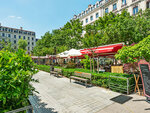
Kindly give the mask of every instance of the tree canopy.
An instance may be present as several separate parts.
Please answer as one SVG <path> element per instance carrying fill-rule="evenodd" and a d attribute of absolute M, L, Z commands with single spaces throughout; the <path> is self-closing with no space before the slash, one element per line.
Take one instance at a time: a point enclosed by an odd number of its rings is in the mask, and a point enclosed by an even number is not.
<path fill-rule="evenodd" d="M 136 62 L 141 59 L 143 59 L 143 58 L 149 62 L 150 62 L 150 34 L 149 36 L 145 38 L 137 44 L 136 44 L 133 46 L 126 46 L 124 47 L 117 52 L 119 53 L 115 55 L 116 59 L 120 59 L 121 60 L 125 63 L 132 63 Z"/>
<path fill-rule="evenodd" d="M 149 35 L 150 35 L 150 10 L 148 9 L 144 11 L 139 11 L 138 15 L 132 16 L 125 10 L 120 14 L 115 14 L 111 12 L 102 17 L 99 17 L 99 18 L 95 23 L 88 25 L 84 28 L 86 32 L 85 37 L 90 39 L 92 34 L 93 38 L 94 36 L 93 40 L 98 40 L 97 44 L 94 46 L 101 45 L 116 43 L 123 42 L 127 45 L 129 45 L 133 43 L 137 43 Z M 84 47 L 86 47 L 87 43 L 84 38 L 82 42 Z M 89 41 L 91 48 L 93 46 L 95 42 L 90 40 Z"/>
<path fill-rule="evenodd" d="M 22 40 L 24 39 L 22 38 L 18 40 L 18 48 L 21 49 L 26 50 L 27 45 L 27 41 L 26 40 Z"/>
<path fill-rule="evenodd" d="M 66 23 L 62 28 L 58 29 L 52 31 L 52 33 L 48 32 L 47 31 L 43 37 L 42 35 L 42 39 L 41 39 L 37 42 L 35 47 L 33 51 L 34 54 L 37 55 L 55 54 L 56 54 L 72 48 L 78 49 L 82 47 L 81 46 L 80 43 L 82 38 L 81 38 L 83 27 L 82 29 L 82 25 L 80 21 L 78 20 L 71 20 L 71 21 Z"/>
<path fill-rule="evenodd" d="M 148 9 L 144 11 L 139 11 L 139 13 L 133 16 L 132 16 L 125 10 L 120 14 L 115 14 L 111 12 L 101 17 L 93 23 L 85 26 L 83 28 L 82 24 L 79 19 L 77 20 L 70 20 L 72 21 L 66 23 L 62 28 L 58 29 L 52 31 L 52 33 L 48 32 L 47 31 L 43 37 L 42 35 L 42 39 L 38 41 L 33 51 L 34 55 L 56 54 L 72 48 L 78 49 L 83 48 L 87 48 L 99 46 L 109 44 L 124 42 L 126 45 L 130 45 L 133 43 L 137 43 L 139 42 L 149 35 L 150 35 L 150 9 Z M 82 34 L 84 30 L 86 32 L 82 38 Z"/>

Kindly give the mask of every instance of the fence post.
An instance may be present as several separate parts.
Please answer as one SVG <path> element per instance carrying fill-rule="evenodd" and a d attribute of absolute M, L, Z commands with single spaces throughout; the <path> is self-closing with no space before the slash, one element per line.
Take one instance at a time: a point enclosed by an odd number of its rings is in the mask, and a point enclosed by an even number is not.
<path fill-rule="evenodd" d="M 109 90 L 110 88 L 110 76 L 112 75 L 109 75 Z"/>
<path fill-rule="evenodd" d="M 127 95 L 129 95 L 129 78 L 127 78 Z"/>

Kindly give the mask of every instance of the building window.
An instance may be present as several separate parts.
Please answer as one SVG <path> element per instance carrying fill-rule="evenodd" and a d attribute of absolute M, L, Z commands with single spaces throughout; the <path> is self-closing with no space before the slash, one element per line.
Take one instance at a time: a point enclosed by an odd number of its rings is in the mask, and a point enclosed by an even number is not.
<path fill-rule="evenodd" d="M 22 31 L 19 31 L 20 34 L 22 34 Z"/>
<path fill-rule="evenodd" d="M 100 4 L 96 4 L 97 9 L 99 5 Z"/>
<path fill-rule="evenodd" d="M 91 22 L 93 20 L 93 16 L 91 16 L 90 18 Z"/>
<path fill-rule="evenodd" d="M 96 13 L 96 18 L 100 17 L 99 16 L 99 13 Z"/>
<path fill-rule="evenodd" d="M 93 5 L 93 10 L 95 7 L 95 5 Z"/>
<path fill-rule="evenodd" d="M 16 44 L 16 40 L 14 40 L 14 44 Z"/>
<path fill-rule="evenodd" d="M 85 15 L 85 11 L 84 10 L 83 15 Z"/>
<path fill-rule="evenodd" d="M 26 30 L 24 33 L 25 34 L 27 34 Z"/>
<path fill-rule="evenodd" d="M 11 32 L 13 32 L 13 29 L 11 29 Z"/>
<path fill-rule="evenodd" d="M 5 31 L 7 31 L 7 28 L 5 28 Z"/>
<path fill-rule="evenodd" d="M 9 39 L 11 36 L 11 34 L 8 34 Z"/>
<path fill-rule="evenodd" d="M 108 8 L 106 8 L 105 11 L 105 13 L 108 13 Z"/>
<path fill-rule="evenodd" d="M 14 38 L 16 38 L 16 35 L 14 35 Z"/>
<path fill-rule="evenodd" d="M 32 44 L 33 45 L 34 45 L 33 41 Z"/>
<path fill-rule="evenodd" d="M 28 40 L 30 40 L 30 37 L 28 37 Z"/>
<path fill-rule="evenodd" d="M 86 15 L 88 12 L 88 10 L 86 10 Z"/>
<path fill-rule="evenodd" d="M 28 45 L 30 45 L 30 42 L 28 42 Z"/>
<path fill-rule="evenodd" d="M 150 1 L 146 3 L 148 5 L 145 7 L 150 8 Z"/>
<path fill-rule="evenodd" d="M 31 32 L 28 32 L 28 35 L 31 35 Z"/>
<path fill-rule="evenodd" d="M 34 40 L 33 36 L 32 39 L 33 40 Z"/>
<path fill-rule="evenodd" d="M 88 17 L 86 20 L 86 23 L 88 23 Z"/>
<path fill-rule="evenodd" d="M 117 4 L 115 4 L 117 3 L 113 4 L 113 10 L 116 10 L 117 8 Z"/>
<path fill-rule="evenodd" d="M 19 40 L 21 37 L 22 36 L 19 36 Z"/>
<path fill-rule="evenodd" d="M 25 36 L 23 36 L 24 41 L 25 40 Z"/>
<path fill-rule="evenodd" d="M 83 21 L 81 23 L 83 26 Z"/>
<path fill-rule="evenodd" d="M 5 33 L 2 33 L 2 37 L 5 37 Z"/>
<path fill-rule="evenodd" d="M 122 6 L 126 5 L 126 0 L 122 0 Z"/>
<path fill-rule="evenodd" d="M 134 15 L 138 13 L 138 6 L 137 6 L 133 8 L 133 15 Z"/>
<path fill-rule="evenodd" d="M 28 47 L 28 50 L 30 50 L 30 47 Z"/>

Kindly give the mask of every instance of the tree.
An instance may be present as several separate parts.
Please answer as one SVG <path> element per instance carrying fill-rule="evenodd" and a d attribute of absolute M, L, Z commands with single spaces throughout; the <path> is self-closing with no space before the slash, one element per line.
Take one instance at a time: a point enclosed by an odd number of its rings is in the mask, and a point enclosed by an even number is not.
<path fill-rule="evenodd" d="M 21 108 L 29 105 L 29 100 L 28 102 L 29 96 L 30 95 L 32 95 L 36 88 L 32 87 L 31 82 L 34 82 L 33 75 L 34 74 L 37 72 L 35 68 L 35 65 L 30 56 L 26 54 L 25 53 L 23 50 L 19 50 L 16 52 L 12 52 L 3 50 L 1 51 L 0 52 L 0 91 L 0 113 L 4 113 L 9 111 Z"/>
<path fill-rule="evenodd" d="M 39 56 L 49 54 L 57 54 L 66 50 L 73 48 L 77 49 L 81 48 L 81 39 L 82 29 L 82 25 L 79 20 L 71 20 L 71 21 L 66 23 L 62 28 L 58 29 L 52 31 L 52 33 L 48 32 L 45 33 L 43 37 L 42 35 L 42 39 L 37 42 L 36 45 L 33 50 L 34 55 L 38 55 Z"/>
<path fill-rule="evenodd" d="M 90 59 L 88 55 L 85 55 L 85 59 L 82 59 L 81 62 L 84 66 L 85 69 L 90 69 L 92 67 L 90 67 L 92 63 L 93 66 L 93 61 L 90 61 Z"/>
<path fill-rule="evenodd" d="M 82 39 L 83 47 L 88 48 L 95 47 L 99 46 L 101 41 L 98 35 L 95 35 L 95 37 L 92 33 L 90 34 L 86 34 L 84 38 Z M 94 71 L 94 53 L 93 49 L 88 50 L 93 53 L 92 54 L 92 55 L 90 58 L 90 69 L 92 72 L 92 64 L 91 61 L 92 63 L 91 58 L 92 57 L 93 57 L 93 73 Z"/>
<path fill-rule="evenodd" d="M 149 34 L 150 36 L 150 9 L 148 9 L 144 11 L 139 11 L 138 15 L 132 16 L 125 10 L 120 14 L 115 14 L 111 12 L 108 14 L 104 15 L 104 16 L 99 18 L 94 24 L 88 25 L 85 28 L 86 33 L 85 36 L 86 38 L 86 35 L 91 35 L 91 33 L 94 37 L 98 37 L 102 40 L 99 43 L 99 45 L 103 45 L 123 42 L 127 45 L 131 45 L 133 43 L 137 43 L 143 39 L 143 38 L 148 36 Z M 83 43 L 83 46 L 85 46 L 86 43 Z"/>
<path fill-rule="evenodd" d="M 27 41 L 26 40 L 22 40 L 24 39 L 22 38 L 18 40 L 18 48 L 21 49 L 26 50 L 27 45 Z"/>
<path fill-rule="evenodd" d="M 2 39 L 0 42 L 0 51 L 2 49 L 10 51 L 14 51 L 14 49 L 13 49 L 11 44 L 9 40 L 9 39 L 6 38 L 6 40 Z"/>
<path fill-rule="evenodd" d="M 139 61 L 137 60 L 143 59 L 148 60 L 146 61 L 150 62 L 150 34 L 149 36 L 145 38 L 137 44 L 136 44 L 133 46 L 126 46 L 119 50 L 118 52 L 119 53 L 115 55 L 115 58 L 121 60 L 122 60 L 123 63 L 130 63 L 134 64 L 134 63 Z M 135 65 L 133 65 L 134 67 L 135 69 Z"/>

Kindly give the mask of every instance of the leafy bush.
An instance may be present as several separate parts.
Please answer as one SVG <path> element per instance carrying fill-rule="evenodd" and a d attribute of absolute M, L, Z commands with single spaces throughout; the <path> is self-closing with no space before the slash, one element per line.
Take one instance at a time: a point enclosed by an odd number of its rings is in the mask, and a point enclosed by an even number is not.
<path fill-rule="evenodd" d="M 87 69 L 83 69 L 73 68 L 68 69 L 61 67 L 55 66 L 55 68 L 61 68 L 63 72 L 62 71 L 63 76 L 68 77 L 68 78 L 73 75 L 75 71 L 89 73 L 93 74 L 92 75 L 92 84 L 98 86 L 104 87 L 105 88 L 109 88 L 109 80 L 112 81 L 110 82 L 116 86 L 113 88 L 111 88 L 111 90 L 123 93 L 126 93 L 127 90 L 127 77 L 129 80 L 129 87 L 130 85 L 129 89 L 130 91 L 133 90 L 133 86 L 134 88 L 133 84 L 135 84 L 134 81 L 133 75 L 117 73 L 113 73 L 107 72 L 101 73 L 89 72 L 91 71 Z M 110 75 L 113 76 L 117 76 L 115 77 L 110 77 Z M 118 77 L 125 77 L 123 78 L 116 78 Z M 126 91 L 125 91 L 121 89 L 125 89 Z M 40 67 L 39 64 L 38 67 Z M 45 67 L 47 66 L 42 66 Z"/>
<path fill-rule="evenodd" d="M 83 64 L 85 69 L 90 69 L 90 59 L 88 55 L 85 55 L 85 59 L 82 59 L 81 62 Z M 91 67 L 93 63 L 93 60 L 91 60 Z"/>
<path fill-rule="evenodd" d="M 42 70 L 46 72 L 50 72 L 50 66 L 46 65 L 36 65 L 35 67 L 40 70 Z"/>
<path fill-rule="evenodd" d="M 36 90 L 31 86 L 30 82 L 33 81 L 37 81 L 32 78 L 33 74 L 37 72 L 35 68 L 34 67 L 34 63 L 33 63 L 31 58 L 27 55 L 25 53 L 23 50 L 18 50 L 18 52 L 14 53 L 7 51 L 2 50 L 1 52 L 0 50 L 0 113 L 9 111 L 23 107 L 29 104 L 28 101 L 28 96 L 33 94 L 31 92 Z"/>
<path fill-rule="evenodd" d="M 125 63 L 134 63 L 139 61 L 137 60 L 143 59 L 143 58 L 149 62 L 150 60 L 150 34 L 149 36 L 145 38 L 137 44 L 136 44 L 133 46 L 124 46 L 122 49 L 121 48 L 115 56 L 115 58 L 121 60 Z"/>

